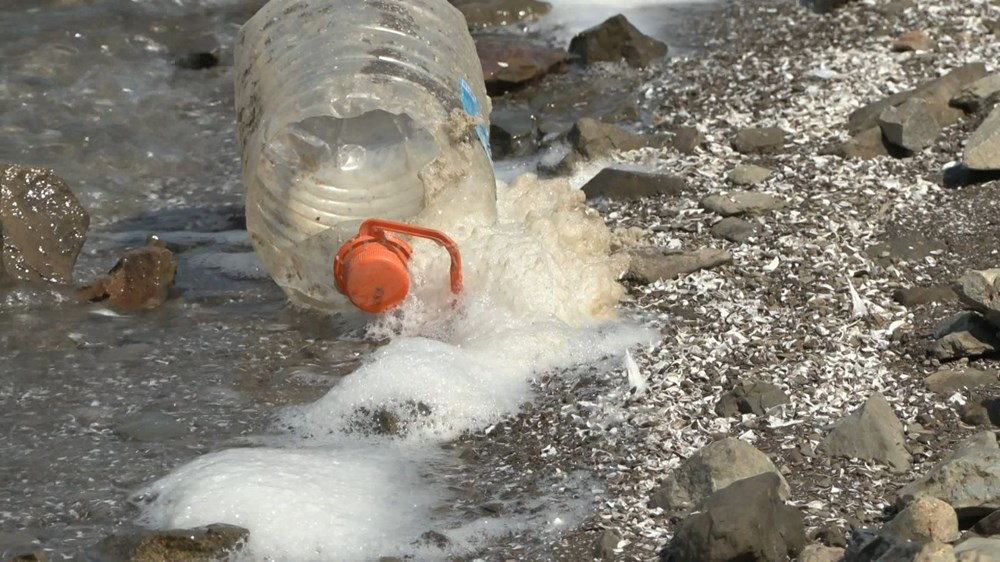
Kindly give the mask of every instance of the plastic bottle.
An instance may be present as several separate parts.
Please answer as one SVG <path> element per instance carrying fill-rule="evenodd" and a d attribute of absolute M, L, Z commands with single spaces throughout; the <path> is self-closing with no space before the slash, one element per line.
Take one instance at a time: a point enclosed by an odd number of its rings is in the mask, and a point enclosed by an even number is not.
<path fill-rule="evenodd" d="M 381 218 L 434 227 L 461 228 L 463 215 L 493 220 L 496 212 L 496 188 L 488 142 L 488 118 L 490 106 L 477 53 L 463 16 L 445 0 L 270 0 L 240 31 L 235 54 L 236 105 L 246 197 L 247 226 L 256 250 L 268 272 L 294 303 L 324 310 L 342 310 L 348 302 L 337 289 L 332 271 L 333 257 L 366 218 Z"/>

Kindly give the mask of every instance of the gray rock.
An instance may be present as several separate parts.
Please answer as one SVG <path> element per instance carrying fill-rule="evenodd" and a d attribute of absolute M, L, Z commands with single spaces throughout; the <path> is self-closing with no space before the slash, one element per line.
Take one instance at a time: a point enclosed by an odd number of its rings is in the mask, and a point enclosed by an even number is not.
<path fill-rule="evenodd" d="M 943 543 L 948 543 L 958 539 L 960 533 L 958 519 L 956 512 L 949 504 L 939 499 L 928 497 L 920 497 L 901 511 L 888 523 L 884 526 L 884 530 L 897 536 L 920 543 L 938 542 Z"/>
<path fill-rule="evenodd" d="M 1000 562 L 1000 539 L 979 537 L 972 537 L 958 544 L 954 548 L 954 553 L 958 562 Z"/>
<path fill-rule="evenodd" d="M 806 6 L 812 11 L 823 14 L 832 12 L 856 0 L 802 0 L 802 4 Z"/>
<path fill-rule="evenodd" d="M 619 535 L 610 529 L 604 529 L 600 534 L 594 544 L 594 558 L 605 561 L 611 561 L 615 559 L 615 551 L 621 539 Z"/>
<path fill-rule="evenodd" d="M 531 110 L 527 108 L 505 108 L 494 110 L 490 115 L 490 145 L 494 158 L 499 159 L 524 155 L 536 149 L 538 133 Z"/>
<path fill-rule="evenodd" d="M 1000 170 L 1000 106 L 997 106 L 969 137 L 966 143 L 963 155 L 963 162 L 966 167 L 975 170 Z"/>
<path fill-rule="evenodd" d="M 844 555 L 843 562 L 954 562 L 951 547 L 942 543 L 921 544 L 884 532 L 876 532 L 869 530 L 859 530 L 852 535 Z"/>
<path fill-rule="evenodd" d="M 141 412 L 126 418 L 114 428 L 114 432 L 122 438 L 144 442 L 159 442 L 183 436 L 189 433 L 188 427 L 168 415 L 158 412 Z"/>
<path fill-rule="evenodd" d="M 954 450 L 941 461 L 942 463 L 979 451 L 1000 451 L 1000 444 L 998 444 L 996 434 L 992 431 L 980 431 L 957 444 Z"/>
<path fill-rule="evenodd" d="M 925 386 L 931 391 L 944 396 L 950 396 L 961 389 L 974 389 L 1000 382 L 1000 373 L 993 371 L 983 371 L 967 367 L 959 370 L 943 369 L 935 372 L 924 379 Z"/>
<path fill-rule="evenodd" d="M 980 520 L 973 526 L 971 530 L 979 535 L 988 536 L 995 536 L 1000 535 L 1000 508 Z"/>
<path fill-rule="evenodd" d="M 735 217 L 730 216 L 722 219 L 711 227 L 711 234 L 716 237 L 740 244 L 746 243 L 752 240 L 758 234 L 758 226 L 754 223 Z"/>
<path fill-rule="evenodd" d="M 0 279 L 5 275 L 20 281 L 45 281 L 71 284 L 76 260 L 84 243 L 89 223 L 89 216 L 64 181 L 48 169 L 14 165 L 0 165 Z"/>
<path fill-rule="evenodd" d="M 958 296 L 961 303 L 972 310 L 980 313 L 995 326 L 1000 327 L 1000 269 L 990 269 L 986 270 L 969 270 L 954 283 L 953 289 Z"/>
<path fill-rule="evenodd" d="M 612 168 L 605 168 L 582 187 L 587 199 L 602 198 L 613 200 L 634 200 L 662 195 L 673 196 L 678 196 L 688 191 L 688 186 L 684 179 L 678 176 Z"/>
<path fill-rule="evenodd" d="M 856 458 L 875 461 L 887 465 L 892 472 L 901 473 L 910 469 L 910 456 L 904 445 L 904 431 L 901 423 L 884 397 L 878 393 L 873 393 L 867 400 L 863 406 L 853 413 L 837 422 L 831 431 L 821 443 L 820 448 L 832 457 Z"/>
<path fill-rule="evenodd" d="M 922 98 L 911 98 L 898 106 L 885 108 L 879 116 L 878 123 L 881 130 L 886 139 L 894 145 L 912 152 L 916 152 L 933 145 L 942 130 L 935 120 L 930 104 Z"/>
<path fill-rule="evenodd" d="M 774 384 L 763 381 L 751 380 L 741 382 L 734 388 L 722 396 L 716 406 L 715 410 L 718 415 L 725 417 L 731 417 L 740 414 L 749 414 L 762 415 L 772 408 L 782 404 L 789 404 L 789 398 L 781 388 Z"/>
<path fill-rule="evenodd" d="M 921 98 L 931 105 L 935 120 L 940 127 L 946 127 L 955 123 L 965 115 L 963 111 L 949 106 L 949 101 L 964 88 L 987 75 L 985 64 L 977 62 L 968 64 L 958 68 L 941 77 L 928 81 L 911 90 L 892 95 L 855 110 L 848 118 L 848 131 L 852 136 L 876 126 L 878 117 L 886 107 L 897 106 L 912 98 Z"/>
<path fill-rule="evenodd" d="M 764 182 L 769 178 L 772 173 L 770 169 L 755 165 L 742 165 L 735 168 L 728 173 L 727 178 L 730 182 L 739 185 L 752 185 Z"/>
<path fill-rule="evenodd" d="M 205 562 L 221 559 L 240 550 L 248 537 L 249 530 L 236 526 L 223 524 L 215 524 L 200 528 L 160 531 L 142 531 L 108 536 L 86 552 L 87 560 L 98 560 L 102 562 L 144 562 L 148 561 L 167 562 Z"/>
<path fill-rule="evenodd" d="M 935 303 L 945 303 L 957 300 L 957 296 L 950 286 L 946 285 L 935 285 L 927 287 L 914 287 L 897 289 L 893 293 L 893 300 L 902 305 L 908 308 Z"/>
<path fill-rule="evenodd" d="M 794 557 L 804 548 L 805 540 L 803 516 L 798 509 L 784 504 L 779 495 L 781 479 L 771 472 L 738 481 L 710 496 L 699 512 L 688 517 L 680 524 L 668 546 L 659 554 L 662 562 L 726 562 L 738 560 L 750 560 L 758 562 L 785 562 L 789 556 Z"/>
<path fill-rule="evenodd" d="M 761 214 L 784 207 L 786 203 L 779 197 L 762 193 L 754 192 L 739 191 L 709 195 L 701 200 L 700 205 L 705 209 L 725 217 L 752 214 Z"/>
<path fill-rule="evenodd" d="M 844 548 L 829 547 L 817 544 L 812 544 L 806 546 L 797 558 L 797 562 L 839 562 L 843 557 L 845 550 Z"/>
<path fill-rule="evenodd" d="M 618 151 L 630 151 L 649 146 L 650 140 L 646 136 L 634 134 L 614 124 L 605 123 L 592 118 L 580 118 L 569 132 L 568 139 L 578 154 L 589 159 L 599 158 Z"/>
<path fill-rule="evenodd" d="M 1000 508 L 1000 449 L 985 447 L 972 447 L 937 464 L 923 477 L 898 490 L 896 504 L 901 507 L 913 502 L 919 497 L 935 497 L 948 503 L 961 515 L 962 510 L 973 508 L 977 510 L 996 509 Z"/>
<path fill-rule="evenodd" d="M 957 107 L 969 113 L 977 113 L 992 104 L 995 100 L 1000 99 L 1000 73 L 995 73 L 982 78 L 963 88 L 961 92 L 950 100 L 950 105 Z"/>
<path fill-rule="evenodd" d="M 569 51 L 580 58 L 585 65 L 597 62 L 618 62 L 624 59 L 631 67 L 645 67 L 665 56 L 668 51 L 667 45 L 643 34 L 620 14 L 610 18 L 601 24 L 581 32 L 571 40 Z"/>
<path fill-rule="evenodd" d="M 695 271 L 717 267 L 732 262 L 732 255 L 729 251 L 709 248 L 705 248 L 681 253 L 666 253 L 660 248 L 640 248 L 629 252 L 631 261 L 627 276 L 631 280 L 639 284 L 649 284 L 659 280 L 671 280 Z"/>
<path fill-rule="evenodd" d="M 784 147 L 785 139 L 785 132 L 781 129 L 777 127 L 754 127 L 743 129 L 737 132 L 732 144 L 734 149 L 738 152 L 745 154 L 758 154 L 779 152 Z"/>
<path fill-rule="evenodd" d="M 997 352 L 1000 348 L 1000 339 L 997 335 L 997 328 L 978 313 L 972 312 L 963 312 L 943 322 L 936 327 L 933 336 L 936 340 L 928 348 L 928 352 L 931 356 L 941 360 L 948 360 L 966 357 L 977 357 Z"/>
<path fill-rule="evenodd" d="M 704 135 L 695 127 L 679 127 L 674 132 L 674 136 L 672 142 L 674 148 L 680 152 L 686 154 L 691 154 L 700 146 L 705 142 Z"/>
<path fill-rule="evenodd" d="M 653 493 L 649 505 L 653 508 L 661 508 L 672 512 L 688 510 L 697 506 L 712 494 L 740 480 L 766 473 L 775 474 L 779 481 L 779 496 L 783 499 L 788 497 L 790 493 L 789 486 L 770 459 L 763 453 L 747 443 L 734 438 L 725 438 L 705 446 L 671 472 Z"/>

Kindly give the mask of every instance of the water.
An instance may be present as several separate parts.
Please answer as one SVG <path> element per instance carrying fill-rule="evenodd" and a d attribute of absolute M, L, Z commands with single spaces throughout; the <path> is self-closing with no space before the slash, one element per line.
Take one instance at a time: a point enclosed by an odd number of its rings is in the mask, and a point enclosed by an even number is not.
<path fill-rule="evenodd" d="M 76 305 L 68 288 L 0 284 L 0 531 L 20 530 L 39 540 L 52 560 L 72 559 L 107 533 L 143 524 L 169 526 L 226 520 L 251 527 L 254 553 L 289 559 L 323 558 L 334 546 L 349 545 L 357 557 L 419 552 L 413 538 L 432 528 L 449 535 L 455 550 L 518 526 L 553 530 L 586 512 L 586 503 L 540 500 L 539 521 L 450 517 L 439 508 L 456 503 L 449 483 L 458 462 L 446 443 L 464 430 L 480 429 L 529 400 L 529 379 L 550 368 L 607 360 L 618 369 L 623 349 L 647 336 L 626 325 L 606 324 L 617 296 L 612 273 L 617 265 L 600 256 L 606 237 L 564 185 L 522 180 L 502 192 L 501 224 L 464 226 L 458 234 L 467 256 L 468 301 L 456 312 L 446 306 L 446 257 L 426 246 L 418 246 L 418 285 L 404 313 L 370 325 L 360 316 L 321 317 L 289 309 L 283 294 L 264 274 L 243 228 L 231 69 L 231 45 L 239 27 L 261 2 L 202 0 L 123 2 L 119 0 L 5 0 L 0 7 L 0 161 L 50 166 L 67 181 L 92 215 L 92 228 L 75 274 L 80 282 L 110 268 L 124 249 L 141 244 L 153 232 L 178 249 L 177 296 L 159 310 L 127 315 L 96 305 Z M 145 442 L 121 435 L 121 424 L 143 413 L 174 419 L 172 430 Z M 365 433 L 375 408 L 391 411 L 404 435 L 396 438 Z M 203 70 L 178 68 L 177 58 L 202 51 L 217 53 L 221 65 Z"/>

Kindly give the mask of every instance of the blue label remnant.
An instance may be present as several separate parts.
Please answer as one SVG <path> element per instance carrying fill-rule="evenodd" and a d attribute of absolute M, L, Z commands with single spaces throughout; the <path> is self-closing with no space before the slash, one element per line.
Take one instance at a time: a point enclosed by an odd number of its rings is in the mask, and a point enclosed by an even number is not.
<path fill-rule="evenodd" d="M 460 79 L 461 101 L 464 110 L 471 116 L 476 118 L 477 124 L 476 128 L 477 134 L 492 163 L 492 155 L 489 140 L 489 129 L 486 118 L 484 114 L 482 104 L 475 94 L 472 90 L 470 85 L 465 78 Z"/>

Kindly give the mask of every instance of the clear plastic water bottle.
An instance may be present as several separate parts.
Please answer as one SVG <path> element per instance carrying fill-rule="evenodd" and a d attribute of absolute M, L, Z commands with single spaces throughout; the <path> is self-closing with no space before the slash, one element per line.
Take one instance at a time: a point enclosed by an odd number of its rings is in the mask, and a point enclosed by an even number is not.
<path fill-rule="evenodd" d="M 488 142 L 489 103 L 475 46 L 462 14 L 445 0 L 272 0 L 245 24 L 238 38 L 235 56 L 236 104 L 246 198 L 247 225 L 256 251 L 271 276 L 295 304 L 326 310 L 341 310 L 348 302 L 337 290 L 332 272 L 334 254 L 366 218 L 382 218 L 430 226 L 455 228 L 463 215 L 493 220 L 496 212 L 496 188 Z"/>

